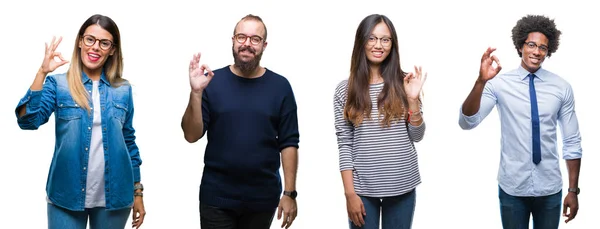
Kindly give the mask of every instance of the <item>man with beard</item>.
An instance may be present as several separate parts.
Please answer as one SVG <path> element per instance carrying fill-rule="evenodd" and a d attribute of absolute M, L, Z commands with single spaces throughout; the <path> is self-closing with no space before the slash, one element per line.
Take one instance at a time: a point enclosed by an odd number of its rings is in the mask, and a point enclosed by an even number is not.
<path fill-rule="evenodd" d="M 220 228 L 236 228 L 269 229 L 276 211 L 278 219 L 282 219 L 282 227 L 289 227 L 297 216 L 295 181 L 297 167 L 299 139 L 297 108 L 293 91 L 287 79 L 271 70 L 260 66 L 260 59 L 267 45 L 267 30 L 261 18 L 251 14 L 244 17 L 237 23 L 232 36 L 234 64 L 213 71 L 206 65 L 199 65 L 200 53 L 196 54 L 190 62 L 189 75 L 191 90 L 189 103 L 182 119 L 182 127 L 185 138 L 189 143 L 194 143 L 207 134 L 208 138 L 204 158 L 205 165 L 200 187 L 200 209 L 201 229 Z M 279 170 L 282 164 L 285 181 L 283 193 Z"/>

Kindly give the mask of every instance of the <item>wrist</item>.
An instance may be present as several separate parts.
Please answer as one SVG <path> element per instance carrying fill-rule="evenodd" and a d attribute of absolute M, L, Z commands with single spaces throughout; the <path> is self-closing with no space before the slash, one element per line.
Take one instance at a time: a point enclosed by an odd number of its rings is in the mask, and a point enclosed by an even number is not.
<path fill-rule="evenodd" d="M 356 192 L 352 191 L 347 191 L 344 193 L 346 197 L 349 197 L 357 195 Z"/>
<path fill-rule="evenodd" d="M 191 91 L 191 95 L 195 97 L 201 97 L 203 92 L 203 89 L 197 90 L 192 89 Z"/>
<path fill-rule="evenodd" d="M 43 67 L 40 67 L 38 70 L 37 74 L 36 75 L 40 77 L 45 77 L 49 72 L 44 71 Z"/>
<path fill-rule="evenodd" d="M 483 79 L 480 75 L 476 81 L 476 85 L 485 86 L 485 85 L 487 82 L 487 80 Z"/>
<path fill-rule="evenodd" d="M 568 188 L 568 194 L 573 194 L 578 195 L 580 193 L 580 189 L 577 187 L 575 188 Z"/>

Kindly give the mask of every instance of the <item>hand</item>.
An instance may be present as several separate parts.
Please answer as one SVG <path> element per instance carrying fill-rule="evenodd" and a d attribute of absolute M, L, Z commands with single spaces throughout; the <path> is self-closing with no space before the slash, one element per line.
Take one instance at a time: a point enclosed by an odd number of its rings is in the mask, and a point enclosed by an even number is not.
<path fill-rule="evenodd" d="M 132 212 L 132 228 L 135 227 L 136 229 L 140 227 L 142 224 L 144 220 L 146 214 L 143 202 L 143 198 L 139 196 L 135 196 L 134 198 L 135 198 L 133 207 Z"/>
<path fill-rule="evenodd" d="M 563 217 L 567 217 L 566 221 L 565 219 L 565 224 L 574 219 L 577 214 L 579 206 L 578 205 L 578 199 L 576 194 L 571 192 L 569 192 L 565 198 L 563 202 Z M 569 211 L 567 214 L 567 209 L 569 209 Z"/>
<path fill-rule="evenodd" d="M 500 72 L 502 68 L 497 57 L 490 54 L 497 49 L 495 48 L 488 47 L 488 48 L 484 53 L 481 59 L 481 63 L 479 76 L 479 80 L 483 82 L 486 82 L 494 77 Z M 493 65 L 493 62 L 495 62 L 497 66 L 494 69 Z"/>
<path fill-rule="evenodd" d="M 358 227 L 360 227 L 364 226 L 365 222 L 364 223 L 364 218 L 366 215 L 366 211 L 364 207 L 363 203 L 360 197 L 356 194 L 346 195 L 347 208 L 348 216 L 353 223 Z"/>
<path fill-rule="evenodd" d="M 281 228 L 289 228 L 295 219 L 297 215 L 297 207 L 296 200 L 293 199 L 288 196 L 284 195 L 281 199 L 279 203 L 278 209 L 277 218 L 279 221 L 281 219 L 283 214 L 283 222 L 281 226 Z"/>
<path fill-rule="evenodd" d="M 404 78 L 404 88 L 408 98 L 408 100 L 416 100 L 418 99 L 421 92 L 423 86 L 427 77 L 427 73 L 423 73 L 422 71 L 422 67 L 420 65 L 419 67 L 415 66 L 415 73 L 408 73 Z"/>
<path fill-rule="evenodd" d="M 59 67 L 69 62 L 62 57 L 62 56 L 60 52 L 56 52 L 55 50 L 62 40 L 62 37 L 59 37 L 58 41 L 55 42 L 56 38 L 57 37 L 53 37 L 51 44 L 49 46 L 46 42 L 45 45 L 45 55 L 40 69 L 44 74 L 44 75 L 54 71 L 55 70 Z M 60 60 L 60 62 L 55 61 L 57 56 Z"/>
<path fill-rule="evenodd" d="M 199 64 L 201 53 L 196 53 L 198 54 L 194 54 L 193 58 L 190 62 L 189 71 L 189 78 L 191 87 L 193 92 L 202 92 L 208 85 L 214 75 L 211 69 L 204 63 L 201 67 Z M 204 75 L 205 71 L 208 72 L 206 76 Z"/>

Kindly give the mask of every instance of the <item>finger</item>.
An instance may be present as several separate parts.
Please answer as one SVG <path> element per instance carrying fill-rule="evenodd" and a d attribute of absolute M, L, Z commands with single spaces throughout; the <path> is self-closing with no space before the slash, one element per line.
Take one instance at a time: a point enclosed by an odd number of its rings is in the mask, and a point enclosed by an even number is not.
<path fill-rule="evenodd" d="M 491 55 L 492 62 L 495 62 L 497 66 L 495 70 L 496 73 L 499 73 L 502 68 L 498 58 L 496 57 L 498 56 L 493 55 L 492 57 Z"/>
<path fill-rule="evenodd" d="M 566 201 L 563 203 L 563 216 L 567 217 L 568 215 L 567 216 L 568 205 Z"/>
<path fill-rule="evenodd" d="M 282 215 L 282 207 L 280 207 L 282 206 L 278 207 L 277 219 L 280 220 Z"/>
<path fill-rule="evenodd" d="M 54 35 L 53 38 L 49 46 L 49 51 L 53 50 L 53 46 L 55 42 L 56 38 Z"/>
<path fill-rule="evenodd" d="M 294 218 L 290 217 L 290 219 L 287 224 L 286 229 L 290 227 L 292 224 L 294 220 Z"/>
<path fill-rule="evenodd" d="M 281 226 L 282 228 L 286 226 L 284 225 L 287 225 L 289 221 L 289 213 L 285 211 L 284 210 L 282 224 Z"/>
<path fill-rule="evenodd" d="M 195 68 L 194 67 L 194 63 L 193 58 L 191 61 L 190 59 L 189 68 L 189 72 L 191 73 Z"/>
<path fill-rule="evenodd" d="M 354 225 L 359 226 L 358 214 L 356 214 L 352 213 L 351 216 L 351 221 L 352 221 Z"/>
<path fill-rule="evenodd" d="M 496 50 L 496 48 L 488 47 L 487 49 L 482 56 L 481 62 L 482 60 L 482 62 L 486 60 L 490 57 L 491 53 Z"/>
<path fill-rule="evenodd" d="M 357 213 L 358 222 L 360 225 L 361 226 L 365 224 L 363 215 L 359 213 L 358 215 Z"/>
<path fill-rule="evenodd" d="M 62 40 L 62 36 L 60 36 L 57 41 L 53 46 L 52 51 L 55 51 L 58 46 Z"/>
<path fill-rule="evenodd" d="M 48 44 L 49 43 L 45 42 L 45 54 L 48 54 L 48 50 L 49 52 L 48 48 Z"/>
<path fill-rule="evenodd" d="M 214 75 L 214 74 L 210 68 L 207 64 L 203 64 L 201 68 L 204 69 L 204 72 L 205 70 L 208 78 L 212 78 Z"/>
<path fill-rule="evenodd" d="M 202 54 L 198 53 L 194 55 L 194 63 L 198 65 L 200 60 L 201 55 Z"/>
<path fill-rule="evenodd" d="M 403 80 L 404 80 L 405 83 L 408 83 L 412 77 L 413 75 L 412 71 L 411 73 L 406 74 Z"/>
<path fill-rule="evenodd" d="M 146 214 L 145 210 L 142 210 L 138 218 L 137 224 L 137 228 L 138 228 L 142 225 Z"/>
<path fill-rule="evenodd" d="M 414 77 L 416 78 L 420 78 L 421 74 L 421 66 L 416 66 L 416 65 L 414 66 L 415 72 Z"/>

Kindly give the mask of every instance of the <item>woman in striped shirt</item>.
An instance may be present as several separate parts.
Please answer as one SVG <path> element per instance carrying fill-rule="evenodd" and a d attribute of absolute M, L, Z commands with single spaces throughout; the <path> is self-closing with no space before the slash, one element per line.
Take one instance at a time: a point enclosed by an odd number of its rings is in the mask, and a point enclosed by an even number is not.
<path fill-rule="evenodd" d="M 422 72 L 421 67 L 415 67 L 415 73 L 404 72 L 401 68 L 398 47 L 398 37 L 391 21 L 384 15 L 373 14 L 363 19 L 356 32 L 354 48 L 352 55 L 350 77 L 337 85 L 334 98 L 335 126 L 339 151 L 340 169 L 345 191 L 350 228 L 379 228 L 381 215 L 383 229 L 411 228 L 416 196 L 415 188 L 421 182 L 416 151 L 413 143 L 418 142 L 423 138 L 425 130 L 421 108 L 421 90 L 427 74 Z"/>

